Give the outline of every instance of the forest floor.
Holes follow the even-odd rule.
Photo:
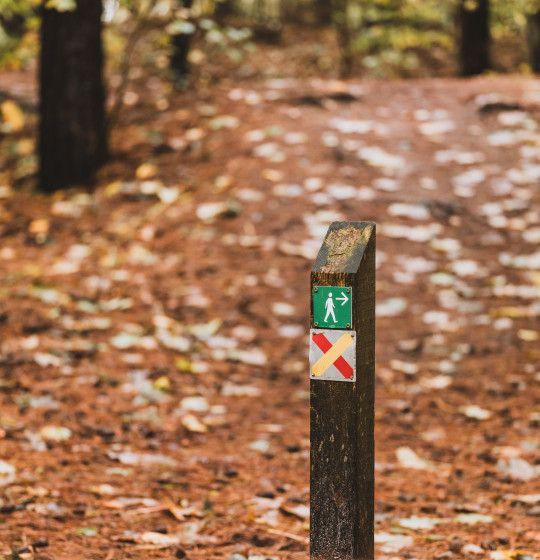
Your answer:
[[[3,167],[0,188],[0,553],[6,558],[114,560],[160,558],[219,559],[306,559],[309,528],[309,393],[307,343],[310,267],[329,224],[337,219],[377,221],[376,545],[378,558],[489,558],[495,560],[534,558],[540,547],[540,485],[539,412],[533,410],[539,387],[540,195],[540,82],[518,77],[381,82],[305,80],[245,81],[238,87],[221,84],[203,95],[171,93],[158,79],[127,96],[130,103],[112,137],[113,158],[100,175],[95,193],[77,189],[46,196],[32,192],[34,128],[20,97],[32,99],[32,85],[2,74],[0,88],[17,96],[17,106],[5,105],[0,152]]]

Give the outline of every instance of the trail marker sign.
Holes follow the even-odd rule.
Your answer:
[[[373,222],[336,222],[331,224],[311,271],[310,392],[310,560],[374,560],[374,400],[375,370],[375,252],[376,228]]]
[[[352,291],[351,287],[346,287],[340,288],[336,286],[313,286],[312,290],[313,306],[313,323],[315,327],[334,329],[350,329],[352,324]]]
[[[356,381],[356,372],[355,331],[348,331],[312,329],[310,332],[310,379],[352,382]]]

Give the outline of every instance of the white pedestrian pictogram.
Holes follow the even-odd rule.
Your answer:
[[[324,322],[328,322],[329,315],[333,318],[333,323],[336,323],[337,321],[334,310],[335,306],[333,299],[332,293],[330,292],[327,299],[325,303],[326,314],[324,320]]]

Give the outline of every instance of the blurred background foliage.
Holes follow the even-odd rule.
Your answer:
[[[120,110],[135,105],[139,96],[129,85],[138,83],[142,90],[154,87],[156,77],[170,90],[194,88],[197,95],[221,80],[229,80],[230,86],[252,78],[325,77],[409,78],[452,75],[471,76],[489,72],[540,73],[540,0],[0,0],[0,70],[38,68],[39,106],[39,186],[46,191],[90,181],[109,155],[109,133],[118,121]]]
[[[132,58],[134,50],[141,55],[139,62],[164,71],[168,70],[168,60],[175,36],[189,36],[188,64],[192,71],[191,80],[214,80],[231,73],[235,65],[242,66],[240,75],[255,71],[246,61],[260,43],[297,47],[299,67],[307,74],[351,74],[372,77],[419,77],[460,73],[456,56],[459,32],[456,14],[461,4],[473,10],[477,0],[140,0],[105,0],[103,7],[108,62],[115,70],[126,65],[125,56]],[[491,69],[501,72],[530,72],[536,66],[530,61],[531,39],[530,21],[540,12],[539,0],[492,0],[489,4],[491,39]],[[3,68],[16,69],[28,65],[35,59],[38,48],[37,32],[41,2],[37,0],[0,0],[0,64]],[[77,0],[46,0],[45,7],[65,11],[74,9]],[[187,77],[179,75],[177,84],[187,86]]]

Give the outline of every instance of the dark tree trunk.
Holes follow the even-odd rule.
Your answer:
[[[174,75],[175,79],[181,81],[186,80],[189,72],[189,63],[188,58],[193,34],[183,33],[172,35],[171,42],[171,48],[170,67]],[[183,8],[187,9],[191,9],[194,0],[180,0]]]
[[[340,56],[339,63],[339,76],[343,79],[351,76],[354,66],[354,60],[352,44],[352,37],[353,35],[348,18],[349,0],[333,0],[332,4],[332,19],[336,32]]]
[[[458,11],[459,45],[459,71],[461,76],[470,76],[480,74],[489,69],[490,65],[490,42],[489,11],[489,0],[461,0]]]
[[[529,62],[532,71],[536,74],[540,74],[540,11],[527,15],[527,39]]]
[[[316,23],[321,26],[329,26],[332,22],[332,15],[333,9],[331,0],[313,0],[314,4],[314,11],[315,15]]]
[[[107,153],[107,142],[105,104],[105,92],[103,76],[103,55],[101,37],[102,26],[101,21],[102,4],[100,0],[77,0],[77,7],[74,11],[63,12],[42,8],[40,71],[40,117],[39,145],[40,161],[39,185],[42,190],[51,191],[71,185],[91,182],[96,171],[105,160]]]
[[[18,38],[22,36],[25,30],[26,24],[26,19],[25,15],[17,14],[12,14],[8,15],[0,14],[0,25],[2,30],[6,33],[8,37],[13,37]]]
[[[235,6],[233,0],[222,0],[218,2],[217,1],[214,12],[214,17],[217,22],[222,23],[230,16],[234,15],[235,11]]]

